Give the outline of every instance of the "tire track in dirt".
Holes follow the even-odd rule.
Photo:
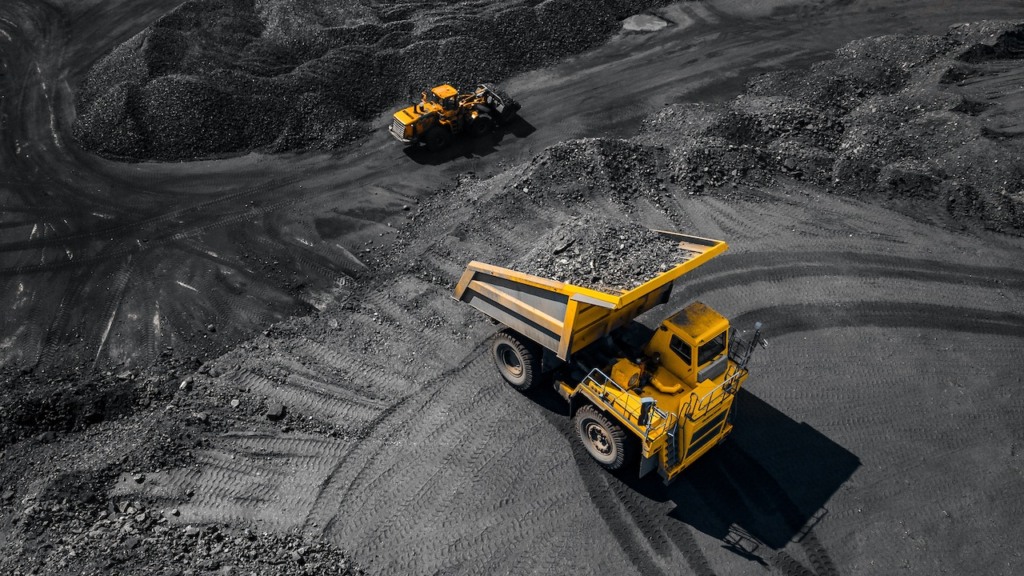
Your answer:
[[[565,509],[565,482],[548,473],[519,484],[519,492],[508,493],[512,499],[496,510],[502,499],[482,497],[473,514],[481,521],[496,520],[502,529],[499,540],[492,534],[479,534],[460,546],[462,539],[478,530],[464,524],[463,503],[447,486],[468,486],[483,472],[487,496],[510,480],[509,468],[514,462],[501,461],[494,469],[468,469],[464,461],[479,461],[481,452],[503,452],[503,447],[523,436],[542,438],[518,421],[520,416],[504,417],[501,422],[512,425],[503,436],[491,437],[482,434],[488,414],[493,418],[493,395],[509,396],[510,392],[496,384],[487,358],[476,352],[466,370],[442,375],[434,385],[442,388],[423,390],[394,416],[406,424],[382,424],[396,431],[396,436],[414,439],[412,446],[384,444],[384,450],[391,453],[383,462],[375,457],[382,446],[357,447],[355,462],[361,462],[358,452],[369,452],[370,458],[346,488],[337,516],[346,519],[346,525],[331,524],[328,534],[340,541],[357,541],[368,557],[379,556],[383,573],[443,571],[459,564],[457,560],[437,554],[437,547],[471,550],[475,557],[512,558],[507,551],[543,529],[553,527]],[[402,523],[394,527],[366,513],[386,505]],[[441,532],[421,532],[422,522],[427,519]],[[412,557],[389,552],[398,541]],[[461,442],[441,442],[450,437],[466,439]],[[553,573],[576,573],[581,567],[565,572],[564,568]],[[406,495],[396,502],[393,491]],[[511,455],[525,456],[519,447]],[[336,495],[321,501],[337,501]],[[419,455],[420,445],[428,452]],[[447,510],[446,503],[458,507]]]
[[[966,286],[1024,291],[1024,271],[1003,266],[980,266],[919,258],[846,252],[802,252],[798,255],[775,252],[751,252],[723,255],[702,268],[700,276],[685,285],[706,292],[759,280],[789,280],[807,276],[823,276],[830,275],[872,279],[878,278],[916,280],[935,283],[944,283]]]
[[[182,469],[148,475],[146,494],[159,500],[178,501],[189,490],[196,494],[191,500],[178,506],[190,522],[230,522],[243,525],[257,522],[276,530],[287,530],[295,527],[296,517],[311,506],[317,483],[330,471],[330,465],[346,447],[345,442],[327,439],[238,434],[227,434],[215,439],[215,448],[198,453],[199,469]]]
[[[651,557],[651,550],[656,557],[665,553],[664,544],[657,543],[657,535],[660,529],[653,519],[646,521],[644,516],[620,499],[626,495],[621,488],[617,489],[611,485],[617,480],[603,474],[599,468],[589,461],[589,455],[579,447],[574,447],[574,454],[577,464],[582,468],[580,476],[592,502],[614,538],[640,574],[668,574]],[[682,550],[688,563],[698,576],[714,576],[698,547],[685,545]]]
[[[903,328],[908,327],[966,332],[985,335],[997,335],[1020,337],[1024,332],[1024,315],[1011,314],[964,307],[929,304],[902,304],[895,306],[889,301],[862,301],[849,303],[838,303],[827,305],[782,305],[770,308],[747,311],[736,318],[737,325],[752,325],[756,318],[772,327],[772,333],[778,336],[824,328],[858,326],[862,327]]]

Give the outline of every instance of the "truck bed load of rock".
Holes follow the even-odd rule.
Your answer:
[[[636,224],[604,218],[571,218],[541,238],[534,249],[508,265],[512,269],[530,274],[596,290],[615,292],[633,289],[690,258],[692,253],[679,247],[678,242]]]

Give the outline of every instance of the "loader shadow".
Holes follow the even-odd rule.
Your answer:
[[[858,457],[805,423],[798,423],[746,390],[740,390],[735,401],[734,431],[725,442],[711,450],[687,470],[671,485],[665,486],[655,473],[641,480],[628,473],[619,475],[620,480],[647,497],[662,502],[671,501],[676,506],[669,516],[724,543],[725,547],[745,557],[758,559],[757,549],[763,545],[775,550],[783,549],[791,541],[798,542],[828,514],[826,504],[861,465]]]
[[[489,134],[477,138],[467,137],[456,137],[450,146],[442,150],[436,151],[429,151],[424,145],[405,147],[404,153],[413,161],[422,165],[439,165],[447,163],[457,158],[485,157],[497,151],[502,141],[509,136],[519,139],[526,138],[536,131],[536,128],[521,116],[517,116],[512,122],[498,127]]]

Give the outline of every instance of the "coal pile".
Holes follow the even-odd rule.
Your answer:
[[[990,22],[956,26],[943,36],[887,36],[855,41],[838,50],[833,58],[813,65],[810,69],[768,73],[752,79],[743,95],[723,104],[684,104],[667,107],[646,120],[637,142],[667,148],[669,181],[691,194],[718,193],[740,185],[764,186],[785,178],[808,182],[837,194],[883,199],[913,210],[940,214],[959,223],[977,222],[986,228],[1018,234],[1024,232],[1024,142],[1018,136],[1024,129],[1017,123],[1024,109],[1020,101],[988,102],[983,84],[986,78],[1019,79],[1024,70],[1024,23]]]
[[[677,242],[635,224],[597,216],[571,218],[539,240],[535,248],[506,267],[542,277],[597,290],[615,292],[635,288],[676,265],[689,259],[691,252],[679,248]]]
[[[620,139],[587,138],[559,143],[549,147],[532,159],[522,174],[509,186],[536,203],[554,200],[563,205],[575,205],[600,199],[615,201],[627,211],[633,208],[635,199],[643,198],[656,201],[666,192],[664,176],[664,149]]]
[[[19,563],[0,561],[0,566],[6,565],[10,574],[51,573],[187,575],[208,574],[307,575],[353,576],[364,573],[353,565],[345,554],[333,546],[320,540],[292,534],[272,534],[218,525],[193,526],[176,523],[179,512],[176,508],[164,508],[135,500],[111,500],[101,504],[91,495],[93,505],[88,507],[69,505],[67,499],[46,499],[31,503],[20,515],[26,531],[34,532],[45,527],[65,536],[54,542],[44,541],[33,554],[22,557]]]
[[[402,99],[414,99],[424,88],[444,82],[468,88],[480,82],[497,82],[519,71],[535,68],[600,44],[620,27],[620,19],[661,4],[665,0],[562,0],[502,2],[459,1],[298,3],[288,0],[189,0],[95,64],[77,94],[76,137],[84,147],[107,156],[136,159],[180,160],[246,152],[255,149],[278,151],[308,148],[334,148],[374,128],[367,122]]]

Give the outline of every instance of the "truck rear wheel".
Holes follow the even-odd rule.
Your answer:
[[[536,345],[513,331],[509,330],[503,330],[494,337],[491,349],[494,360],[500,374],[507,383],[520,392],[526,392],[532,389],[539,383],[541,376],[541,355]]]
[[[575,423],[578,434],[582,443],[593,458],[605,468],[612,471],[620,469],[627,462],[629,454],[628,436],[621,426],[612,421],[593,406],[588,404],[578,410],[575,417]]]

